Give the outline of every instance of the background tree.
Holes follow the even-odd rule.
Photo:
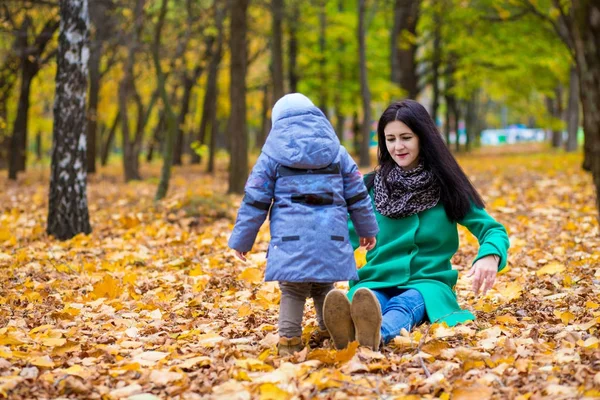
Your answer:
[[[158,80],[158,88],[164,109],[165,121],[166,121],[165,142],[163,157],[163,165],[160,180],[155,198],[159,200],[165,197],[168,189],[174,155],[174,150],[177,132],[176,119],[175,115],[171,107],[170,100],[166,88],[166,78],[161,66],[160,57],[160,50],[162,29],[164,25],[167,11],[167,0],[162,0],[162,2],[156,27],[152,54]]]
[[[141,96],[136,87],[136,78],[134,72],[136,61],[136,55],[140,51],[141,43],[141,37],[145,19],[144,10],[145,0],[136,0],[134,8],[131,30],[128,32],[126,44],[128,52],[127,58],[124,64],[124,74],[119,86],[119,110],[121,125],[124,173],[126,181],[141,179],[139,168],[139,154],[140,154],[146,119],[146,109]],[[131,136],[132,126],[129,119],[129,103],[132,97],[137,109],[137,121],[135,127],[135,134],[133,138]],[[152,106],[157,99],[153,96],[151,102]]]
[[[46,17],[33,18],[35,13],[32,6],[26,6],[22,8],[18,5],[16,10],[13,14],[8,8],[4,8],[6,17],[15,33],[15,50],[19,59],[20,71],[20,83],[17,114],[14,121],[9,154],[9,179],[15,180],[19,171],[24,171],[26,166],[31,85],[33,80],[43,66],[56,54],[52,39],[59,25],[58,17],[53,7],[44,6]],[[39,19],[44,19],[40,29]],[[21,20],[20,24],[16,21],[19,16]]]
[[[366,0],[359,0],[358,5],[358,29],[357,33],[359,46],[359,57],[360,77],[361,95],[363,107],[363,120],[361,128],[362,142],[360,150],[360,166],[365,167],[370,166],[369,152],[371,117],[371,95],[369,87],[366,60],[366,28],[365,24],[366,4]]]
[[[216,143],[216,135],[218,127],[217,118],[218,78],[219,67],[222,59],[224,36],[224,21],[226,17],[228,8],[228,2],[221,2],[215,1],[213,7],[216,35],[216,40],[213,41],[215,49],[211,51],[206,82],[206,86],[202,104],[202,109],[200,127],[198,131],[197,141],[201,146],[208,142],[209,152],[209,159],[207,169],[208,172],[213,172],[214,168],[214,158]],[[199,163],[201,158],[197,151],[192,154],[192,163]]]
[[[87,136],[87,173],[96,173],[96,167],[98,118],[99,95],[101,86],[101,79],[115,63],[116,51],[113,37],[116,37],[115,26],[116,19],[113,14],[116,7],[113,0],[99,0],[90,2],[90,22],[94,29],[90,39],[89,76],[90,87],[89,90]],[[103,69],[101,65],[103,56],[109,47],[113,47],[110,57]]]
[[[273,33],[272,38],[272,44],[271,48],[272,56],[273,84],[273,100],[276,101],[283,96],[284,92],[283,56],[283,50],[282,43],[283,33],[282,26],[284,11],[284,4],[283,0],[271,0],[271,5],[273,17],[272,28]]]
[[[88,69],[87,62],[88,53],[87,42],[89,36],[88,7],[87,0],[60,0],[60,30],[57,60],[56,93],[54,112],[53,146],[52,155],[47,232],[61,240],[68,239],[79,233],[90,233],[91,229],[88,216],[86,170],[86,112],[87,78]]]
[[[406,96],[411,99],[416,99],[419,92],[419,78],[417,72],[417,40],[416,33],[421,3],[421,0],[395,0],[393,14],[394,18],[391,36],[391,80],[406,91]]]
[[[230,26],[230,50],[231,56],[230,79],[230,100],[231,108],[228,126],[228,131],[230,147],[229,188],[229,193],[243,193],[248,173],[248,136],[246,114],[246,79],[247,57],[246,37],[247,29],[247,12],[249,0],[232,0],[230,8],[231,15]]]

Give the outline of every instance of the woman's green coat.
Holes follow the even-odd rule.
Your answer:
[[[377,212],[373,203],[379,228],[376,247],[369,251],[366,256],[367,263],[358,271],[359,281],[350,281],[350,290],[347,296],[351,299],[357,289],[363,287],[374,289],[396,287],[402,289],[416,289],[424,298],[428,318],[430,322],[446,322],[450,327],[475,318],[472,313],[459,307],[454,289],[459,273],[451,268],[451,259],[458,249],[459,243],[457,224],[449,220],[442,204],[406,218],[394,219],[386,217]],[[480,246],[479,251],[473,262],[488,255],[496,255],[500,257],[499,271],[505,267],[509,245],[508,235],[503,225],[494,220],[485,210],[474,206],[459,223],[467,228],[478,239]],[[359,247],[358,237],[350,220],[350,238],[354,248]],[[373,189],[369,193],[373,199]]]

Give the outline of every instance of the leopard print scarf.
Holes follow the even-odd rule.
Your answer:
[[[440,199],[440,187],[437,179],[430,170],[426,170],[422,161],[416,168],[406,171],[396,165],[394,167],[385,178],[381,176],[381,170],[377,171],[374,181],[374,200],[377,211],[384,216],[395,219],[407,217],[428,209],[432,208],[437,205]]]

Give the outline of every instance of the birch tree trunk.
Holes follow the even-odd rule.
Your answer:
[[[86,107],[87,79],[89,52],[88,45],[89,29],[87,0],[60,0],[60,30],[57,63],[56,88],[54,110],[53,143],[47,233],[61,240],[69,239],[78,234],[91,232],[88,212],[86,186],[87,173],[86,162]]]

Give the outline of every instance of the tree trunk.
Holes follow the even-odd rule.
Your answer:
[[[297,63],[298,41],[297,37],[298,23],[300,16],[300,11],[298,5],[298,0],[292,0],[288,13],[289,36],[288,47],[289,62],[288,69],[290,89],[290,92],[294,93],[297,92],[297,88],[299,79],[297,69]]]
[[[117,113],[112,124],[105,142],[102,147],[100,159],[102,166],[106,166],[108,158],[112,144],[120,119],[120,114],[118,110]]]
[[[371,95],[369,87],[366,60],[366,45],[365,41],[366,37],[365,19],[366,5],[366,0],[359,0],[358,5],[358,29],[359,59],[360,81],[363,114],[363,118],[361,130],[362,136],[362,141],[359,160],[361,167],[368,167],[370,163],[369,151],[371,122],[371,108],[370,110]]]
[[[230,80],[230,96],[231,112],[228,126],[230,149],[229,184],[229,193],[243,193],[248,173],[248,139],[246,115],[246,81],[247,59],[247,44],[246,40],[247,30],[247,12],[249,0],[232,0],[231,15],[230,49],[231,55]]]
[[[48,20],[39,34],[34,38],[33,43],[29,43],[29,33],[32,23],[31,19],[27,16],[16,33],[18,37],[15,44],[16,49],[19,54],[21,66],[21,85],[16,118],[14,123],[13,132],[11,139],[9,157],[9,179],[16,180],[17,172],[24,171],[26,166],[27,144],[28,114],[30,102],[30,96],[31,82],[37,74],[42,66],[49,58],[41,59],[46,47],[52,38],[59,24],[57,20],[52,19]]]
[[[218,78],[219,66],[222,58],[223,38],[224,31],[223,26],[223,22],[226,16],[228,7],[227,0],[219,3],[215,3],[215,21],[217,32],[217,37],[214,51],[211,55],[208,68],[208,73],[205,93],[203,101],[203,106],[200,127],[196,140],[201,144],[207,143],[207,136],[211,136],[212,126],[215,122],[217,106],[218,90]],[[193,151],[192,158],[192,163],[197,164],[201,162],[201,156]]]
[[[90,85],[87,115],[88,120],[87,127],[87,173],[96,173],[96,150],[97,116],[99,100],[100,82],[101,78],[100,67],[100,63],[102,55],[102,43],[97,40],[93,40],[90,45],[89,72]]]
[[[456,140],[455,145],[455,151],[458,153],[460,150],[460,138],[459,134],[460,118],[461,117],[460,112],[460,107],[456,98],[453,98],[453,105],[452,109],[453,113],[453,117],[455,136]]]
[[[160,145],[163,141],[163,132],[165,131],[166,125],[164,110],[159,113],[159,119],[154,129],[153,135],[149,145],[146,157],[146,162],[151,163],[153,159],[156,148],[160,149]]]
[[[420,0],[396,0],[394,8],[394,20],[391,37],[391,80],[407,92],[407,97],[411,99],[416,99],[418,92],[418,78],[416,68],[416,53],[417,47],[413,40],[416,35],[416,30],[419,17]]]
[[[327,107],[328,84],[325,67],[326,67],[326,37],[327,19],[326,6],[327,0],[321,0],[319,12],[319,81],[320,83],[318,105],[319,107],[326,117],[328,116]]]
[[[455,104],[456,100],[452,91],[455,85],[454,78],[454,68],[455,58],[453,54],[449,54],[444,76],[445,80],[445,85],[444,96],[446,105],[445,116],[445,127],[446,143],[448,148],[451,148],[451,134],[453,126],[453,120],[452,118],[454,114]]]
[[[577,138],[579,121],[579,85],[576,67],[572,67],[570,73],[569,94],[567,114],[567,123],[568,137],[565,149],[568,152],[573,152],[577,150],[578,146],[578,142]]]
[[[466,141],[466,150],[468,153],[471,149],[472,144],[477,134],[478,130],[478,114],[479,94],[479,90],[474,90],[471,94],[466,104],[465,119]]]
[[[361,136],[362,138],[361,131],[362,127],[358,117],[358,113],[355,111],[353,115],[352,123],[353,141],[353,145],[354,153],[356,154],[360,154],[361,150]]]
[[[176,141],[174,146],[173,165],[182,165],[182,157],[184,150],[184,144],[185,140],[184,127],[185,119],[189,111],[191,96],[192,91],[197,79],[188,79],[184,76],[183,85],[183,95],[181,103],[181,108],[175,124],[176,126]]]
[[[209,157],[207,167],[207,173],[211,173],[211,174],[215,172],[215,166],[216,146],[217,138],[219,134],[221,125],[221,121],[220,121],[215,118],[211,124],[210,140],[209,147]]]
[[[282,24],[284,9],[284,4],[283,0],[271,0],[272,10],[272,41],[272,69],[273,73],[272,77],[273,83],[273,96],[275,102],[284,95],[284,76],[283,71],[282,28]]]
[[[35,146],[36,160],[39,161],[42,159],[42,140],[41,133],[39,130],[36,134],[36,141]]]
[[[171,107],[169,98],[166,89],[166,79],[160,64],[160,42],[162,30],[167,10],[167,4],[168,0],[162,0],[162,4],[156,29],[152,54],[155,69],[158,80],[158,88],[164,109],[165,119],[167,129],[165,133],[165,145],[163,155],[163,163],[160,180],[154,200],[160,200],[164,198],[168,190],[174,154],[174,149],[178,127],[176,125],[177,123],[175,115]]]
[[[450,109],[451,111],[450,101],[450,97],[447,93],[445,97],[446,103],[445,115],[444,122],[444,132],[446,140],[446,144],[448,148],[451,148],[451,140],[450,136],[451,130],[451,114]]]
[[[437,124],[437,114],[439,106],[440,89],[439,86],[439,70],[441,62],[441,27],[442,19],[437,10],[434,16],[434,39],[433,48],[432,71],[432,82],[433,94],[431,110],[431,115],[435,124]]]
[[[8,164],[8,149],[10,145],[10,137],[6,129],[7,123],[7,111],[6,102],[2,101],[4,99],[0,99],[0,170],[7,168]]]
[[[8,113],[7,104],[12,95],[12,91],[18,79],[18,73],[20,66],[19,57],[15,54],[7,56],[0,70],[0,170],[8,168],[8,161],[11,138],[8,128]],[[22,27],[19,33],[20,37],[23,28]],[[18,46],[19,39],[17,38],[16,42]]]
[[[21,82],[20,93],[18,103],[17,115],[14,124],[9,154],[9,179],[16,180],[18,172],[25,170],[26,160],[27,137],[28,125],[28,114],[30,103],[30,94],[31,82],[36,73],[33,69],[29,61],[24,61],[21,72]]]
[[[600,5],[589,1],[579,0],[572,0],[572,6],[573,24],[571,24],[572,34],[574,38],[575,49],[580,87],[580,94],[584,117],[583,121],[586,145],[584,161],[591,171],[596,190],[596,198],[598,210],[600,214],[600,68],[599,64],[600,56],[600,38],[597,33],[600,29]]]
[[[144,6],[145,0],[137,0],[135,5],[134,14],[134,25],[128,45],[129,51],[124,70],[124,75],[119,88],[119,107],[121,119],[123,143],[123,160],[125,181],[140,180],[141,176],[139,172],[139,155],[141,148],[139,136],[143,129],[140,123],[143,118],[144,112],[141,100],[136,92],[134,71],[135,60],[144,21]],[[132,95],[135,98],[137,105],[138,118],[137,131],[134,139],[132,140],[130,131],[128,107],[129,99]]]
[[[86,141],[86,121],[87,67],[87,40],[89,33],[87,0],[60,0],[61,31],[59,37],[54,113],[53,140],[47,233],[61,240],[69,239],[80,233],[91,233],[87,204]]]
[[[334,90],[334,100],[333,98],[336,121],[336,134],[341,142],[343,139],[343,134],[345,117],[342,110],[342,90]],[[345,70],[346,70],[344,62],[341,56],[338,57],[337,68],[338,74],[337,78],[338,82],[345,82]],[[338,40],[338,54],[342,55],[344,52],[346,44],[344,38],[340,37]],[[340,0],[338,3],[338,11],[341,15],[344,11],[344,1]]]
[[[555,124],[557,120],[562,120],[562,112],[563,114],[562,105],[562,90],[559,84],[555,89],[555,97],[547,99],[548,110],[554,119]],[[562,146],[562,130],[554,127],[552,130],[551,143],[553,148],[558,148]]]
[[[89,72],[90,85],[87,115],[88,119],[87,138],[87,173],[96,173],[96,166],[97,144],[102,142],[97,139],[99,93],[101,85],[102,75],[111,67],[110,64],[104,72],[101,71],[101,61],[104,51],[104,46],[106,42],[112,39],[116,33],[116,18],[111,14],[116,7],[112,0],[106,0],[100,1],[92,0],[89,5],[90,22],[93,27],[93,38],[90,43]]]
[[[269,117],[269,111],[271,102],[269,100],[269,86],[264,84],[263,91],[263,96],[261,116],[261,126],[257,136],[255,146],[258,150],[262,148],[270,131],[271,127],[271,120]]]
[[[336,126],[335,128],[338,139],[342,142],[344,138],[344,136],[345,116],[342,114],[341,107],[338,102],[338,107],[336,107]]]

